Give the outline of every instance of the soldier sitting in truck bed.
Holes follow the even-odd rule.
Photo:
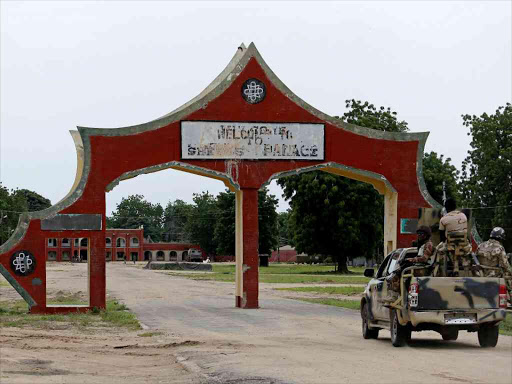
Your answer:
[[[431,258],[433,257],[435,249],[431,240],[431,229],[427,226],[420,226],[416,231],[418,238],[416,243],[418,248],[418,256],[406,259],[387,279],[388,289],[388,296],[382,301],[389,303],[396,301],[398,299],[400,290],[400,281],[401,271],[413,263],[425,264],[425,267],[432,262]],[[417,272],[418,275],[423,276],[427,273],[427,269],[420,269]]]
[[[471,248],[467,235],[467,217],[463,212],[456,210],[456,201],[452,198],[448,198],[445,203],[447,214],[441,218],[439,226],[441,242],[436,248],[437,256],[437,260],[439,264],[444,264],[444,268],[436,269],[433,275],[438,275],[438,272],[446,273],[446,266],[448,263],[452,264],[453,271],[452,274],[457,275],[462,275],[459,268],[462,265],[465,274],[471,276],[469,269],[471,262],[470,256]]]
[[[511,302],[512,298],[512,269],[509,263],[505,249],[503,246],[503,242],[505,239],[505,232],[503,228],[499,227],[494,227],[490,234],[489,240],[480,244],[477,250],[477,257],[485,277],[504,277],[508,292],[508,301]]]

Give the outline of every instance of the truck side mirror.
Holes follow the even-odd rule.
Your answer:
[[[364,276],[367,277],[372,278],[374,275],[374,269],[370,268],[368,268],[364,270]]]

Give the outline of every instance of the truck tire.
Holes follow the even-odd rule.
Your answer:
[[[411,330],[406,326],[400,325],[396,311],[394,309],[390,311],[391,323],[390,329],[392,346],[397,347],[401,347],[407,344],[407,343],[411,338]]]
[[[480,346],[484,348],[490,347],[494,347],[497,345],[499,334],[499,325],[485,325],[480,327],[478,331],[478,338]]]
[[[366,339],[378,339],[379,329],[373,329],[369,327],[369,310],[368,305],[366,302],[362,305],[361,310],[362,326],[362,330],[363,338]]]
[[[441,331],[441,335],[444,341],[454,341],[458,339],[459,331],[457,328],[448,326]]]

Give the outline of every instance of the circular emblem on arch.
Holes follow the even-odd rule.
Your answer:
[[[36,261],[34,256],[30,252],[25,250],[20,251],[16,252],[11,256],[10,260],[10,264],[11,268],[16,275],[21,276],[25,276],[29,275],[34,272],[36,265]]]
[[[265,84],[261,81],[257,79],[251,78],[244,82],[241,90],[243,99],[250,104],[255,104],[259,103],[265,99],[266,93],[266,88]]]

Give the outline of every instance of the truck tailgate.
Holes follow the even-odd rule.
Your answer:
[[[497,309],[499,306],[499,294],[500,278],[466,277],[413,277],[411,283],[417,282],[419,286],[418,301],[418,305],[414,310],[437,310],[480,309]]]

